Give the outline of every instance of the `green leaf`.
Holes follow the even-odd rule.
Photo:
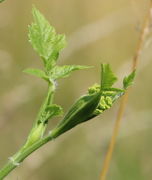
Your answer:
[[[55,128],[53,133],[55,133],[54,137],[56,137],[67,131],[71,129],[77,125],[86,121],[90,119],[89,117],[90,117],[97,107],[99,103],[101,95],[101,92],[90,95],[86,95],[79,98],[73,105],[70,109],[65,116],[63,120],[60,121],[56,128]]]
[[[49,79],[47,75],[46,76],[45,72],[39,69],[35,69],[30,68],[26,69],[22,72],[28,73],[28,74],[36,76],[41,78],[47,80]]]
[[[78,70],[90,68],[89,66],[72,65],[67,65],[63,66],[55,66],[50,73],[50,78],[55,79],[64,78],[69,76],[71,72]]]
[[[47,106],[46,111],[46,117],[45,121],[46,121],[53,117],[62,115],[63,114],[63,110],[61,106],[54,104]]]
[[[125,92],[125,90],[124,89],[116,88],[104,88],[104,91],[108,91],[107,92],[109,91],[120,92]]]
[[[60,50],[64,48],[66,43],[64,35],[56,34],[55,30],[49,23],[41,13],[34,7],[32,11],[33,16],[34,20],[34,24],[33,22],[29,27],[29,40],[31,43],[33,47],[43,60],[46,68],[48,70],[50,70],[53,65],[55,65],[55,63],[58,57],[59,53]]]
[[[136,72],[134,69],[134,71],[123,79],[123,85],[124,89],[128,89],[127,88],[132,85],[135,77]]]
[[[111,88],[113,84],[117,81],[117,78],[112,71],[109,64],[102,64],[101,67],[102,71],[101,72],[101,89],[110,88]]]

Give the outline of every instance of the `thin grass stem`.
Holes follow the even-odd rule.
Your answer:
[[[100,180],[106,180],[107,175],[109,168],[111,160],[115,145],[117,136],[119,132],[121,121],[123,117],[127,103],[129,92],[129,90],[127,90],[127,91],[123,97],[122,97],[118,111],[116,118],[116,119],[112,135],[107,152],[104,160],[102,170],[100,176]],[[152,14],[152,1],[150,1],[150,3],[149,7],[148,12],[144,20],[142,29],[140,34],[139,39],[135,53],[134,57],[133,58],[132,65],[131,69],[133,70],[137,69],[137,65],[139,61],[140,57],[143,47],[146,35],[148,34],[149,30],[150,21]]]

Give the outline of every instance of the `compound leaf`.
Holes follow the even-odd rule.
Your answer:
[[[55,66],[55,63],[58,57],[59,53],[60,50],[64,48],[66,43],[64,35],[56,34],[55,30],[49,23],[41,13],[34,7],[32,12],[34,20],[34,24],[33,22],[29,27],[29,40],[31,43],[33,47],[43,60],[45,65],[45,68],[49,71],[54,64]]]

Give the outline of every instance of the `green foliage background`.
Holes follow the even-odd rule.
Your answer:
[[[100,63],[110,63],[113,69],[120,78],[124,77],[130,70],[131,60],[134,54],[138,40],[140,28],[148,7],[148,2],[145,0],[132,0],[128,1],[122,0],[113,1],[99,0],[90,1],[86,0],[73,0],[31,1],[7,0],[0,4],[0,106],[0,140],[1,144],[0,153],[0,167],[4,164],[9,156],[10,156],[21,146],[31,127],[46,90],[46,84],[40,79],[30,76],[25,75],[22,70],[28,67],[41,67],[41,62],[29,43],[27,35],[28,31],[28,25],[32,20],[31,10],[33,3],[41,11],[56,29],[58,33],[65,34],[68,41],[67,47],[62,53],[60,60],[60,65],[65,64],[78,64],[95,66],[95,68],[82,71],[76,72],[70,77],[59,82],[56,97],[56,103],[62,105],[65,112],[72,102],[85,92],[89,86],[95,82],[99,82],[100,67]],[[93,180],[98,179],[113,127],[115,117],[118,107],[118,102],[114,107],[98,118],[81,125],[59,138],[41,148],[31,156],[18,168],[9,175],[6,180],[26,179],[35,180],[72,180]],[[152,179],[151,171],[152,163],[151,155],[152,151],[151,139],[152,133],[152,126],[151,117],[152,111],[151,74],[152,62],[151,64],[152,53],[151,32],[150,32],[145,44],[143,53],[140,60],[137,72],[137,78],[130,94],[128,104],[123,121],[108,176],[107,180],[148,180]],[[54,126],[59,119],[55,118],[50,124],[50,128]]]

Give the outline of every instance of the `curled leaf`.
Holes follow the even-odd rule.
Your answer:
[[[46,116],[46,120],[48,120],[53,117],[62,115],[63,114],[63,110],[61,106],[54,104],[50,104],[52,105],[47,106],[46,111],[47,115]]]
[[[89,116],[90,117],[97,107],[100,100],[101,93],[95,93],[97,94],[83,96],[74,103],[74,105],[73,105],[65,116],[63,120],[61,120],[61,121],[53,131],[54,137],[56,137],[67,131],[71,129],[77,125],[84,122],[88,120]]]
[[[49,104],[41,115],[41,117],[40,117],[38,122],[41,123],[42,123],[46,124],[48,121],[50,119],[56,116],[59,116],[63,114],[63,110],[61,106],[55,104],[51,104],[50,106]]]

